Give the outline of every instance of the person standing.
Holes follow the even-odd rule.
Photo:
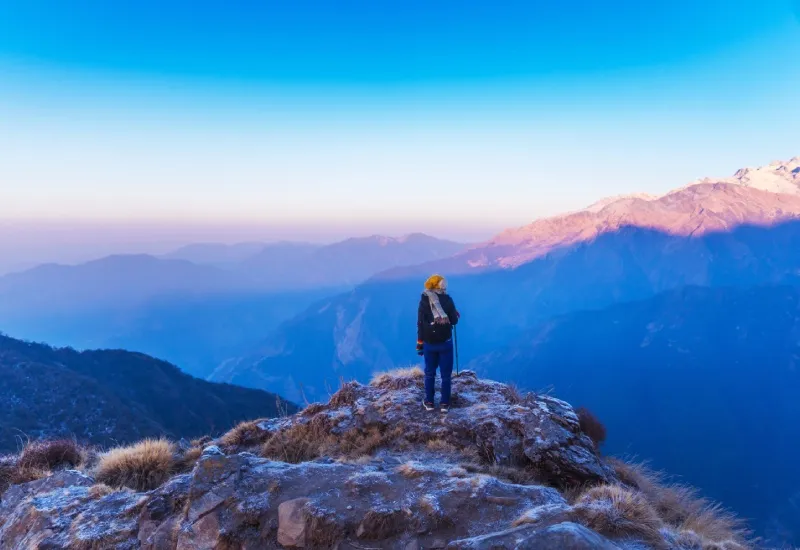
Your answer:
[[[447,293],[447,282],[443,276],[436,274],[428,278],[425,283],[418,310],[417,333],[417,354],[424,357],[425,367],[425,394],[423,405],[426,410],[431,411],[435,409],[434,400],[436,373],[438,368],[442,379],[441,390],[440,410],[445,413],[449,410],[450,405],[453,362],[453,328],[458,322],[460,317],[453,300]]]

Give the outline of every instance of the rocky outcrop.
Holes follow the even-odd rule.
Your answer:
[[[293,417],[253,423],[206,446],[193,468],[149,492],[115,490],[95,483],[91,472],[61,471],[46,478],[7,489],[0,504],[0,548],[198,550],[303,548],[349,550],[380,549],[417,550],[437,548],[450,550],[533,548],[569,550],[670,547],[655,530],[617,526],[607,532],[587,527],[585,509],[590,505],[593,519],[614,503],[570,503],[558,488],[580,485],[608,487],[619,482],[615,471],[596,453],[591,441],[581,432],[576,415],[568,404],[548,396],[520,395],[510,387],[464,374],[455,382],[456,406],[448,415],[424,412],[419,404],[419,373],[379,377],[370,385],[347,384],[325,405],[315,404]],[[282,448],[295,463],[267,458]],[[606,491],[602,494],[613,500],[617,493]],[[515,474],[526,481],[511,481]]]
[[[577,416],[568,404],[550,396],[529,394],[524,397],[507,385],[477,378],[473,372],[466,371],[454,380],[454,408],[447,415],[431,414],[420,406],[422,383],[421,373],[400,377],[379,378],[370,385],[351,383],[344,386],[327,405],[312,405],[299,415],[265,421],[259,425],[267,434],[272,434],[277,458],[282,458],[280,442],[284,439],[293,441],[301,431],[318,440],[330,440],[330,447],[320,447],[317,452],[339,455],[362,451],[355,439],[375,434],[376,442],[367,442],[381,452],[404,453],[428,446],[460,450],[487,463],[528,469],[542,481],[562,486],[611,481],[615,474],[599,458],[590,439],[581,432]]]

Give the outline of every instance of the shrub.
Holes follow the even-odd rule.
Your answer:
[[[576,411],[579,420],[581,431],[589,437],[594,443],[596,448],[599,448],[605,440],[607,435],[605,426],[598,420],[594,414],[584,407],[580,407]]]
[[[15,457],[9,456],[0,456],[0,495],[11,485],[12,478],[16,469],[16,461]]]
[[[329,437],[330,433],[327,424],[327,418],[323,416],[318,416],[305,423],[297,423],[288,428],[275,432],[264,444],[261,449],[261,455],[266,458],[292,463],[298,463],[312,460],[319,457],[323,448],[325,440]]]
[[[252,446],[260,444],[269,436],[269,433],[259,427],[260,419],[253,421],[246,421],[240,423],[225,434],[220,439],[220,443],[227,448],[234,448],[244,446]]]
[[[522,403],[524,399],[522,394],[519,389],[515,384],[508,384],[503,390],[504,395],[510,404],[514,405]]]
[[[371,380],[370,385],[383,389],[390,390],[401,390],[413,385],[421,386],[424,378],[424,372],[418,367],[408,367],[395,369],[384,373],[377,373]]]
[[[664,547],[664,542],[659,530],[662,526],[662,522],[656,511],[642,494],[616,485],[600,485],[587,490],[579,497],[573,509],[576,517],[581,523],[603,535],[611,537],[629,537],[640,538],[658,548]]]
[[[357,397],[356,390],[360,384],[355,381],[350,381],[352,382],[343,383],[338,391],[332,395],[329,402],[330,406],[335,408],[353,405],[355,402]]]
[[[96,469],[96,481],[117,488],[125,487],[140,491],[148,491],[158,487],[168,480],[175,466],[175,448],[174,444],[164,439],[153,440],[149,439],[127,447],[116,448],[102,455]]]
[[[325,409],[325,405],[321,403],[311,403],[302,410],[302,414],[305,416],[312,416],[317,414]]]
[[[16,485],[26,483],[44,478],[50,475],[52,471],[37,467],[25,467],[18,465],[11,474],[10,481],[10,485]]]
[[[17,463],[20,468],[30,469],[53,470],[76,467],[84,463],[85,451],[75,441],[67,439],[47,440],[30,442],[24,446]]]

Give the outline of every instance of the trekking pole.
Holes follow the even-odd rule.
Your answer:
[[[458,344],[457,329],[457,325],[453,327],[454,329],[454,345],[455,349],[456,371],[456,376],[460,375],[459,374],[459,363]]]

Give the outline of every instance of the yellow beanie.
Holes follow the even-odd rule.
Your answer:
[[[446,290],[446,281],[444,277],[438,274],[434,274],[426,280],[424,285],[426,290]]]

